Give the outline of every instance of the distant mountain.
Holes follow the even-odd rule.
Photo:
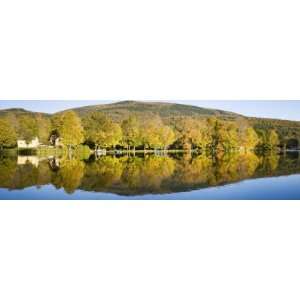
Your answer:
[[[46,117],[50,117],[51,115],[46,113],[34,112],[30,111],[20,108],[9,108],[11,109],[6,109],[0,110],[0,117],[3,117],[8,115],[12,115],[17,117],[24,116],[34,116],[38,115],[38,114]]]
[[[177,117],[181,116],[186,117],[188,116],[193,117],[207,117],[212,116],[228,118],[236,118],[242,116],[234,113],[221,110],[204,108],[196,106],[181,104],[162,102],[155,102],[133,101],[123,101],[115,103],[95,105],[82,107],[73,109],[79,116],[83,116],[88,113],[92,111],[100,111],[109,115],[116,120],[124,119],[130,114],[142,115],[145,114],[158,114],[161,118]]]

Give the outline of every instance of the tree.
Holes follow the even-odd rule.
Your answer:
[[[258,144],[260,140],[255,130],[250,126],[248,121],[243,118],[239,118],[236,120],[237,130],[238,146],[242,149],[246,150],[249,149],[255,149]]]
[[[220,133],[220,137],[219,141],[223,151],[229,151],[238,148],[238,146],[239,140],[238,142],[237,126],[233,123],[226,123],[224,122],[219,133]]]
[[[236,123],[231,121],[222,121],[215,118],[209,118],[208,123],[210,128],[211,136],[211,142],[210,147],[213,152],[226,152],[234,150],[238,148],[244,142],[240,140],[239,134],[238,127]]]
[[[175,141],[175,136],[174,132],[171,127],[164,124],[161,119],[158,115],[151,115],[142,120],[139,125],[140,125],[140,136],[139,140],[140,144],[144,146],[144,150],[147,148],[161,149],[162,148],[166,149],[170,145]]]
[[[195,145],[200,145],[201,143],[201,131],[199,127],[199,123],[194,119],[189,117],[187,118],[181,118],[177,120],[175,120],[174,125],[175,130],[176,132],[177,138],[179,142],[185,150],[191,150],[192,146]]]
[[[122,132],[121,128],[119,124],[113,122],[112,119],[100,112],[93,112],[86,116],[83,121],[85,132],[86,140],[94,144],[96,149],[101,146],[105,148],[108,147],[114,147],[121,141],[122,137]]]
[[[211,129],[209,125],[207,118],[206,120],[197,120],[194,125],[194,130],[196,130],[197,131],[193,134],[192,141],[194,145],[203,150],[205,150],[212,142],[212,134]]]
[[[121,142],[122,138],[122,130],[120,125],[116,123],[112,123],[111,133],[110,140],[110,145],[114,147],[115,147]]]
[[[33,117],[28,115],[24,115],[19,118],[18,137],[24,139],[27,143],[31,142],[34,138],[38,136],[38,127],[37,120]]]
[[[79,118],[75,112],[71,111],[67,111],[67,112],[61,114],[55,117],[53,121],[53,129],[61,139],[63,144],[68,147],[69,151],[73,147],[82,143],[84,139],[84,133],[80,118]]]
[[[156,149],[162,147],[161,131],[163,126],[164,126],[159,116],[151,116],[151,117],[144,120],[140,128],[140,138],[141,144],[143,144],[144,148],[148,148],[148,147]]]
[[[8,121],[4,119],[0,119],[0,150],[1,150],[5,147],[11,147],[15,145],[16,143],[16,133],[15,131]]]
[[[280,142],[279,139],[277,132],[273,129],[269,132],[269,144],[271,148],[272,149],[273,149],[278,146]]]
[[[276,131],[273,129],[268,130],[258,129],[258,133],[260,138],[259,148],[263,150],[272,150],[278,146],[280,142]]]
[[[140,137],[140,124],[138,120],[135,116],[130,116],[129,118],[123,121],[121,127],[122,127],[123,137],[123,141],[126,146],[130,151],[130,147],[133,147],[134,149],[141,144]]]
[[[167,149],[167,147],[174,143],[175,139],[175,134],[173,130],[168,126],[163,126],[162,128],[161,126],[160,135],[161,143],[165,150]]]
[[[55,176],[54,185],[57,186],[61,187],[62,186],[67,193],[71,194],[80,186],[84,173],[85,167],[83,162],[77,159],[63,159],[61,162],[60,167],[58,171]]]
[[[248,149],[255,149],[258,144],[259,144],[260,140],[256,132],[252,127],[248,127],[246,131],[246,139],[245,148]]]
[[[49,141],[51,130],[51,122],[49,118],[44,117],[40,114],[38,114],[36,118],[37,124],[37,135],[41,143],[47,144]]]

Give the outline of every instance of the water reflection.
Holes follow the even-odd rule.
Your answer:
[[[4,157],[0,158],[0,187],[12,190],[21,189],[32,186],[39,187],[50,184],[59,189],[63,188],[66,193],[71,194],[78,190],[94,192],[106,192],[123,195],[163,194],[193,190],[213,186],[217,186],[240,181],[244,179],[285,175],[300,173],[300,160],[298,152],[283,154],[285,155],[272,154],[260,156],[250,152],[248,153],[239,153],[214,157],[203,155],[196,156],[188,155],[158,156],[152,155],[130,157],[126,156],[103,156],[96,158],[92,156],[86,160],[63,157],[40,158],[35,156]]]

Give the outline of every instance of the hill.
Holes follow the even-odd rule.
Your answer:
[[[231,119],[234,118],[241,117],[241,115],[234,113],[221,110],[204,108],[196,106],[181,104],[162,102],[154,102],[132,101],[123,101],[115,103],[98,105],[87,106],[73,109],[79,116],[83,116],[88,113],[92,111],[100,111],[109,115],[115,120],[119,121],[128,117],[129,114],[143,115],[146,114],[158,114],[162,119],[173,117],[209,117],[213,116]]]
[[[29,111],[21,108],[9,108],[11,109],[6,109],[0,110],[0,117],[13,116],[17,117],[26,116],[33,117],[39,115],[45,117],[51,117],[51,115],[46,113],[36,112]]]
[[[168,124],[171,118],[185,117],[202,118],[214,117],[226,120],[247,120],[250,125],[257,131],[264,130],[275,129],[279,136],[281,143],[283,143],[287,140],[294,139],[300,144],[300,122],[294,121],[274,119],[247,117],[236,113],[215,109],[210,109],[196,106],[181,104],[161,102],[127,101],[108,104],[93,105],[81,107],[74,107],[73,110],[82,118],[89,113],[95,111],[99,111],[109,115],[115,122],[120,122],[133,114],[140,118],[145,118],[154,115],[158,115]],[[17,131],[19,136],[24,136],[23,129],[25,120],[29,124],[27,127],[32,127],[36,125],[29,125],[36,123],[39,125],[44,124],[48,131],[50,126],[49,122],[52,115],[45,113],[32,112],[21,108],[8,109],[0,110],[0,117],[8,118]],[[44,141],[48,138],[45,134]],[[62,111],[55,114],[64,113]]]
[[[96,105],[74,108],[73,110],[81,117],[93,111],[100,111],[109,115],[115,121],[119,122],[127,118],[129,114],[134,114],[142,118],[150,114],[158,114],[163,120],[167,120],[171,118],[182,117],[205,118],[214,116],[215,117],[226,120],[246,119],[256,130],[275,129],[279,136],[281,141],[292,139],[298,140],[300,145],[300,122],[287,120],[262,118],[247,117],[239,114],[222,110],[205,108],[196,106],[181,104],[162,102],[127,101],[123,101],[109,104]]]

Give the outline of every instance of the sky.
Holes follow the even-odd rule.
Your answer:
[[[205,101],[185,100],[171,100],[166,102],[178,103],[198,106],[208,108],[214,108],[234,112],[247,116],[295,120],[300,121],[300,101],[254,101],[250,100],[232,101],[215,101],[209,100]],[[88,105],[103,104],[115,102],[120,102],[118,101],[112,101],[108,100],[98,101],[83,100],[77,101],[64,101],[66,100],[58,101],[46,100],[34,101],[28,100],[12,101],[0,100],[0,109],[13,108],[23,108],[30,111],[52,113],[66,109]]]

